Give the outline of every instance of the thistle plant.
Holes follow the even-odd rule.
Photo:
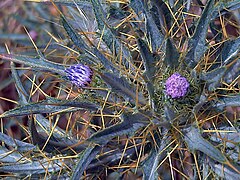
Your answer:
[[[0,117],[10,120],[17,117],[19,119],[28,117],[28,126],[21,126],[26,138],[22,140],[14,139],[2,132],[0,136],[2,143],[2,150],[0,171],[16,177],[55,179],[104,179],[108,178],[119,179],[159,179],[216,179],[221,178],[230,179],[239,178],[239,115],[240,99],[239,78],[240,67],[239,50],[240,44],[238,20],[231,14],[239,13],[238,0],[228,1],[217,0],[199,1],[175,1],[137,0],[113,2],[109,1],[91,0],[86,2],[52,1],[69,9],[67,14],[59,10],[59,17],[65,39],[62,41],[53,35],[59,46],[55,51],[66,54],[56,62],[44,56],[39,48],[35,57],[15,54],[0,54],[1,59],[11,61],[11,71],[19,97],[19,106],[3,113]],[[46,94],[47,88],[42,85],[39,74],[34,75],[35,72],[50,74],[52,82],[57,82],[54,86],[55,96]],[[23,67],[30,67],[33,75],[28,77],[31,89],[21,79],[21,74],[14,64],[20,62],[23,71],[30,71]],[[236,29],[236,34],[228,34],[223,21],[229,22]],[[33,101],[32,95],[37,91],[41,92],[44,96],[43,100]],[[96,24],[95,32],[89,32],[88,24]],[[57,127],[61,119],[65,120],[65,128]],[[202,13],[197,14],[192,10],[197,8]]]

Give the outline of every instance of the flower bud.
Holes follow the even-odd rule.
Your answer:
[[[76,64],[78,65],[74,65],[66,69],[65,72],[68,79],[74,84],[79,87],[85,87],[90,84],[90,83],[92,79],[93,72],[89,66],[81,64]]]

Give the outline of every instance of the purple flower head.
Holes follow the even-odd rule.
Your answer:
[[[186,95],[188,89],[190,85],[186,78],[182,76],[178,73],[173,73],[166,81],[166,85],[165,83],[166,91],[167,95],[171,96],[173,98],[180,98]]]
[[[77,64],[70,67],[65,70],[66,75],[70,81],[74,84],[79,87],[85,87],[91,82],[92,78],[93,72],[89,66],[81,64]]]

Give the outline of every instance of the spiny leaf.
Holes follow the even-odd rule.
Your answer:
[[[179,54],[179,53],[174,45],[170,39],[168,37],[166,45],[166,54],[164,60],[165,64],[169,66],[170,68],[175,69],[178,67],[179,63],[179,61],[178,60],[180,55]]]
[[[6,117],[22,116],[26,115],[35,114],[49,113],[60,112],[64,112],[64,113],[77,111],[82,109],[84,108],[69,108],[65,106],[55,106],[44,104],[34,103],[30,103],[30,104],[18,107],[14,109],[7,111],[0,115],[1,118]]]
[[[1,91],[10,85],[13,81],[12,77],[7,77],[9,78],[5,78],[5,79],[1,81],[0,86],[0,91]],[[22,70],[22,72],[23,72],[23,71]]]
[[[65,17],[62,16],[62,23],[64,28],[73,42],[82,52],[87,52],[85,51],[89,50],[89,47],[88,46],[81,37],[81,36],[77,34],[73,28],[68,22],[65,18]]]
[[[193,127],[188,128],[185,133],[184,137],[184,141],[187,143],[188,147],[191,151],[193,151],[197,150],[202,152],[210,157],[215,160],[221,163],[223,163],[227,162],[227,160],[225,156],[223,155],[221,151],[220,151],[216,148],[209,142],[202,137],[198,129],[192,126]]]
[[[206,43],[206,37],[208,26],[208,25],[210,22],[213,9],[214,1],[215,0],[209,0],[199,20],[196,28],[192,38],[190,39],[188,49],[190,49],[187,54],[185,58],[185,61],[188,66],[192,69],[196,66],[204,54],[207,48]]]
[[[238,58],[235,63],[232,64],[226,71],[223,78],[225,82],[230,84],[232,82],[238,77],[240,76],[240,58]]]
[[[55,163],[50,163],[46,160],[42,161],[44,162],[39,162],[39,160],[35,161],[27,163],[14,163],[13,165],[9,165],[1,166],[0,169],[1,172],[13,173],[17,173],[23,175],[23,174],[28,175],[39,174],[46,173],[46,168],[48,171],[49,172],[56,172],[60,170],[61,168],[62,167]],[[60,161],[59,163],[61,164]]]
[[[16,69],[15,70],[15,65],[12,61],[11,64],[11,70],[14,81],[16,85],[16,90],[17,88],[18,95],[20,99],[19,101],[21,102],[18,102],[22,105],[24,105],[28,103],[27,100],[28,97],[29,99],[29,96],[26,91],[22,84],[18,73]]]
[[[136,103],[136,99],[138,99],[138,102],[141,104],[146,104],[145,98],[140,94],[139,93],[137,98],[136,93],[136,92],[134,88],[130,85],[124,77],[119,78],[114,75],[115,74],[109,73],[103,73],[105,74],[100,74],[101,78],[110,86],[113,92],[121,94],[123,96],[125,96],[125,98],[129,98],[133,103]]]
[[[16,88],[18,93],[19,99],[20,97],[19,104],[23,106],[28,104],[27,98],[28,100],[29,98],[29,96],[26,91],[20,79],[18,71],[15,68],[15,66],[13,62],[11,62],[11,69],[13,78],[16,85]],[[54,126],[52,124],[51,126],[49,120],[48,120],[43,116],[39,114],[37,115],[36,116],[36,120],[44,127],[49,131],[52,129],[50,127]],[[64,134],[62,130],[58,127],[56,127],[55,130],[58,131],[59,134],[56,134],[57,138],[58,136],[59,138],[60,134]]]
[[[45,59],[41,58],[34,58],[26,56],[21,55],[7,54],[0,54],[0,58],[2,58],[14,62],[26,65],[31,67],[36,68],[43,71],[49,71],[47,72],[57,73],[61,75],[65,75],[64,70],[65,69],[63,65],[51,62]]]
[[[221,56],[223,64],[225,64],[225,65],[229,63],[229,62],[233,57],[237,56],[239,51],[240,51],[240,37],[238,38],[237,39],[224,42],[224,46],[221,52]]]
[[[79,156],[79,160],[76,167],[75,168],[73,172],[73,175],[71,177],[72,180],[80,179],[81,178],[83,173],[91,162],[96,156],[99,152],[101,149],[101,147],[99,146],[90,146],[84,150]],[[107,143],[106,139],[105,142],[106,143]]]
[[[99,0],[90,0],[92,4],[94,12],[95,12],[95,16],[98,24],[99,29],[102,31],[104,29],[105,25],[104,20],[106,23],[107,17],[107,16],[103,9],[103,8]],[[108,29],[107,31],[109,32]],[[113,39],[112,37],[111,40]]]
[[[160,28],[162,33],[163,32],[170,29],[172,25],[172,21],[171,12],[170,13],[169,9],[165,3],[161,0],[152,0],[153,6],[152,10],[151,8],[152,16],[157,24],[159,30]],[[159,23],[156,22],[159,21]]]
[[[1,33],[0,35],[0,39],[3,40],[5,39],[15,41],[23,40],[27,40],[30,38],[25,34],[15,34],[11,33],[13,34],[7,33]]]
[[[62,16],[62,22],[63,26],[70,37],[75,45],[83,52],[92,56],[95,55],[98,59],[104,66],[107,69],[114,71],[116,71],[113,64],[95,47],[91,47],[91,48],[87,45],[81,37],[82,36],[78,35],[71,25],[69,24],[65,18],[65,17]],[[91,57],[94,58],[96,57]]]
[[[146,12],[146,23],[147,33],[151,43],[153,53],[154,51],[155,53],[158,49],[162,48],[163,50],[165,47],[164,39],[164,35],[162,34],[158,28],[149,12]]]
[[[221,66],[223,67],[220,67],[212,71],[206,73],[202,73],[200,77],[202,80],[206,81],[206,85],[209,92],[211,92],[215,90],[219,87],[221,79],[222,79],[225,73],[227,68],[225,66]]]
[[[158,51],[156,50],[158,49],[164,45],[164,36],[160,31],[155,23],[153,18],[151,14],[148,9],[147,9],[145,4],[140,0],[131,0],[130,7],[134,10],[137,15],[141,12],[145,15],[146,21],[147,34],[151,43],[153,53],[154,52]]]
[[[86,8],[92,8],[91,5],[88,0],[73,0],[75,1],[69,0],[53,0],[45,1],[47,0],[43,1],[39,0],[40,1],[34,1],[38,3],[51,4],[54,2],[56,4],[68,6],[74,6],[75,8],[76,4],[82,8],[88,9]],[[27,1],[29,0],[25,0]]]
[[[93,9],[95,13],[95,15],[98,25],[98,27],[103,34],[102,39],[103,37],[103,40],[107,45],[109,49],[113,52],[116,51],[116,54],[120,54],[121,51],[123,51],[123,56],[124,56],[122,60],[124,65],[127,67],[130,65],[126,59],[131,59],[131,54],[129,50],[125,48],[120,41],[116,36],[116,32],[108,25],[104,24],[107,23],[107,16],[103,9],[101,4],[99,0],[91,0],[92,6],[93,4]]]
[[[108,141],[115,137],[126,134],[128,134],[132,133],[136,131],[140,128],[144,126],[148,123],[148,118],[144,115],[140,113],[135,113],[137,114],[123,114],[123,121],[120,123],[104,129],[92,135],[87,141],[94,142],[101,145],[102,144],[106,141]]]
[[[225,14],[230,12],[231,11],[238,10],[240,7],[240,1],[238,0],[234,0],[230,1],[219,1],[214,9],[212,17],[212,21],[213,20],[218,17]]]
[[[7,148],[0,146],[0,162],[9,163],[16,163],[20,161],[26,161],[26,160],[19,152],[15,151],[9,151]]]
[[[207,96],[205,92],[205,90],[203,90],[202,94],[201,94],[197,104],[195,105],[194,106],[192,112],[195,114],[199,113],[198,112],[201,108],[207,101]]]
[[[223,111],[225,107],[229,106],[236,107],[240,107],[240,93],[239,93],[235,95],[230,96],[232,95],[228,95],[227,97],[223,97],[218,99],[216,103],[216,101],[211,102],[213,103],[213,107],[218,109],[219,111]]]
[[[230,127],[225,125],[218,128],[219,132],[217,134],[213,135],[210,136],[210,140],[215,142],[218,143],[226,142],[225,145],[226,148],[231,148],[232,151],[231,152],[227,152],[228,156],[229,154],[233,155],[235,150],[237,152],[239,148],[238,144],[240,144],[240,137],[239,130],[240,132],[240,127],[236,126],[237,127]],[[238,160],[237,156],[236,158],[232,158],[233,161],[234,159],[236,163]]]
[[[135,0],[131,0],[130,3],[130,7],[134,10],[137,15],[139,15],[142,11],[143,13],[144,7],[144,1]]]
[[[113,64],[113,63],[108,60],[98,49],[94,47],[92,50],[93,54],[98,58],[103,65],[104,65],[105,69],[110,70],[113,72],[117,73],[118,71]]]
[[[150,96],[151,101],[152,100],[154,95],[154,91],[153,82],[152,84],[155,75],[156,69],[156,61],[153,56],[146,44],[143,40],[139,39],[138,40],[138,46],[140,53],[141,56],[144,63],[145,71],[144,73],[148,91]]]
[[[57,105],[55,106],[61,105],[59,106],[75,107],[86,109],[94,111],[99,109],[101,107],[93,103],[87,101],[79,100],[62,100],[54,98],[49,98],[45,100],[40,102],[42,104]]]
[[[139,39],[138,40],[138,45],[140,53],[141,56],[144,63],[145,68],[145,72],[144,72],[149,81],[152,81],[154,77],[156,70],[156,61],[153,56],[146,44],[143,40]]]
[[[159,159],[160,159],[158,152],[154,149],[153,149],[146,160],[143,163],[143,179],[150,180],[154,180],[158,178],[157,167],[159,163]]]
[[[219,164],[210,159],[209,162],[211,168],[214,172],[215,173],[220,177],[224,179],[232,180],[236,180],[239,179],[239,173],[238,173],[229,167],[225,165]],[[240,167],[236,165],[235,165],[239,171],[240,171]]]
[[[115,164],[119,164],[120,159],[125,160],[130,159],[135,156],[136,156],[136,151],[137,153],[140,149],[140,146],[133,146],[135,147],[131,147],[127,148],[124,154],[122,152],[123,147],[118,148],[113,150],[114,151],[109,152],[106,154],[101,154],[91,162],[87,168],[87,171],[91,173],[94,172],[92,173],[98,172],[104,169],[105,167],[105,165],[111,164],[111,165]]]
[[[158,178],[159,176],[157,172],[157,168],[159,164],[159,163],[163,158],[165,155],[165,153],[162,153],[163,149],[165,149],[168,145],[170,142],[170,137],[165,136],[161,139],[157,138],[155,138],[156,144],[157,142],[156,147],[152,148],[152,150],[148,157],[147,158],[143,163],[142,161],[143,171],[143,175],[144,175],[143,179],[150,180],[154,180]]]
[[[113,18],[115,21],[115,19],[117,20],[121,20],[125,18],[127,18],[128,14],[129,16],[130,14],[131,13],[118,6],[110,5],[108,16],[109,18]]]
[[[165,106],[164,104],[164,117],[165,121],[169,122],[173,122],[175,120],[176,116],[176,115],[172,107],[170,107],[166,104]]]
[[[87,147],[84,145],[76,143],[78,142],[74,143],[70,142],[63,139],[62,139],[58,141],[52,140],[51,138],[49,139],[38,133],[38,132],[35,125],[34,120],[30,120],[29,128],[31,133],[31,137],[33,142],[33,144],[38,145],[40,149],[45,150],[43,151],[51,153],[58,152],[71,154],[75,154],[75,152],[80,152],[82,151]]]
[[[20,152],[28,151],[32,150],[36,148],[34,145],[24,142],[14,139],[11,137],[0,132],[0,140],[4,142],[6,144],[15,148]]]
[[[47,119],[42,115],[40,114],[36,114],[36,116],[35,117],[37,122],[43,127],[48,131],[46,132],[51,132],[52,128],[53,126],[54,128],[54,122],[52,122]],[[66,136],[66,132],[62,129],[60,127],[56,126],[54,129],[54,137],[59,138],[57,139],[61,139],[64,136]]]
[[[149,14],[146,14],[146,25],[148,36],[151,42],[152,50],[154,52],[158,51],[158,49],[162,48],[163,51],[165,47],[164,39],[164,36],[159,30],[157,27],[157,26],[154,22],[152,18]]]
[[[83,109],[93,110],[97,110],[99,108],[95,104],[87,102],[71,101],[59,100],[51,98],[51,99],[44,100],[36,103],[30,103],[16,108],[5,112],[6,113],[1,114],[0,117],[5,117],[20,116],[34,114],[50,113],[59,112],[64,112],[64,113],[77,111]]]

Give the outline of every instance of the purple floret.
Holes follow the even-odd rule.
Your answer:
[[[93,72],[89,66],[81,64],[77,64],[70,67],[65,70],[66,75],[70,81],[74,84],[79,87],[84,87],[91,83]]]
[[[167,95],[168,95],[175,99],[180,98],[186,95],[187,92],[190,85],[186,78],[182,76],[178,73],[174,73],[168,78],[165,85],[166,89],[166,91]]]

